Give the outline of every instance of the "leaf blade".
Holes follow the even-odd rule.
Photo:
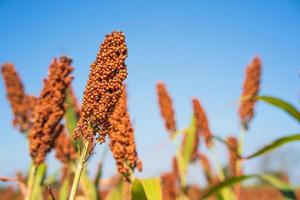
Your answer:
[[[162,200],[162,198],[161,183],[160,178],[151,178],[147,179],[136,179],[133,184],[132,189],[132,199],[135,200]]]
[[[267,153],[280,147],[284,145],[285,144],[296,141],[300,141],[300,134],[295,134],[291,135],[283,137],[280,138],[267,145],[253,153],[248,156],[245,157],[245,159],[250,159],[261,155]]]
[[[264,102],[269,103],[269,104],[277,107],[288,113],[291,116],[299,122],[300,122],[300,113],[297,108],[286,101],[282,99],[276,97],[268,96],[258,96],[257,99]]]

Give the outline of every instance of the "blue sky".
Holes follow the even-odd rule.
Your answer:
[[[0,0],[0,64],[8,61],[13,62],[21,76],[28,93],[38,95],[42,87],[42,78],[47,77],[47,69],[52,58],[65,54],[74,58],[74,85],[77,96],[80,100],[88,76],[89,66],[94,60],[100,44],[106,34],[114,30],[121,30],[125,32],[129,51],[127,62],[129,74],[127,81],[129,92],[129,104],[131,116],[136,130],[136,139],[139,153],[144,163],[144,172],[137,176],[155,176],[169,169],[174,151],[174,147],[169,140],[159,113],[155,91],[155,83],[160,79],[166,83],[173,98],[179,127],[183,128],[188,124],[191,114],[191,98],[196,97],[200,99],[207,112],[213,132],[218,135],[238,134],[237,101],[239,97],[244,76],[244,69],[254,56],[259,55],[263,61],[262,94],[274,95],[288,100],[298,106],[299,102],[299,82],[298,72],[300,65],[299,49],[300,45],[300,1],[268,0],[263,2],[258,0],[236,1],[131,1],[42,1],[28,1]],[[0,153],[0,175],[12,175],[18,170],[25,171],[30,162],[27,144],[23,136],[11,127],[12,114],[5,96],[3,81],[0,81]],[[260,102],[256,110],[256,117],[246,138],[245,152],[249,153],[275,138],[297,132],[300,126],[284,113]],[[109,155],[106,165],[106,177],[114,174],[114,162]],[[247,163],[247,172],[254,172],[259,164],[259,159]],[[52,171],[60,167],[51,154],[47,159]],[[90,168],[92,173],[102,154],[98,153],[91,160]],[[191,181],[198,182],[199,168],[193,166],[191,171],[198,176],[191,176]],[[226,152],[219,146],[218,151],[223,162],[226,162]],[[284,148],[299,152],[299,143]],[[104,147],[98,147],[99,152]]]

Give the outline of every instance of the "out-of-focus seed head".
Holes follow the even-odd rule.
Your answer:
[[[162,187],[163,195],[163,199],[166,200],[172,200],[176,199],[176,175],[173,174],[175,173],[170,172],[169,173],[165,173],[161,175]]]
[[[226,141],[227,141],[228,145],[229,159],[229,172],[232,176],[236,176],[240,174],[239,173],[237,170],[238,152],[238,142],[236,137],[232,136],[228,137]]]
[[[78,127],[74,132],[74,139],[78,138],[82,136],[85,140],[92,141],[96,138],[101,143],[103,143],[106,135],[110,126],[109,119],[113,112],[122,94],[122,84],[127,76],[127,70],[125,62],[127,55],[127,46],[126,46],[124,33],[120,32],[113,32],[105,36],[105,41],[101,44],[100,49],[95,62],[90,66],[90,73],[84,93],[80,119],[77,125]]]
[[[56,59],[54,59],[49,67],[48,78],[44,80],[44,86],[41,92],[38,100],[35,106],[34,113],[34,117],[33,124],[28,134],[29,140],[30,153],[34,163],[38,165],[44,161],[46,154],[50,151],[53,146],[56,137],[59,131],[59,127],[58,125],[63,116],[65,112],[64,102],[66,97],[65,92],[73,78],[70,75],[73,69],[70,65],[61,62]]]
[[[212,185],[217,184],[215,183],[219,182],[218,178],[214,175],[213,169],[211,165],[209,160],[205,154],[199,153],[198,156],[198,158],[202,167],[203,168],[206,179],[209,184]]]
[[[199,136],[203,136],[205,140],[207,147],[211,147],[213,145],[212,136],[211,129],[210,131],[208,120],[205,112],[202,106],[201,105],[199,100],[194,98],[192,101],[193,105],[193,109],[195,120],[196,126],[196,130]]]
[[[176,178],[176,181],[177,179],[179,183],[181,181],[179,169],[178,164],[177,158],[175,157],[173,157],[172,162],[172,172]]]
[[[172,99],[171,98],[168,92],[164,83],[162,82],[158,82],[156,86],[157,93],[158,97],[159,109],[160,107],[160,112],[165,122],[166,129],[170,132],[171,136],[175,133],[176,129],[176,125],[175,114],[173,107]]]
[[[127,98],[125,86],[124,85],[123,93],[121,98],[115,110],[110,119],[111,127],[109,134],[110,142],[109,146],[116,161],[117,168],[119,172],[124,176],[127,181],[131,181],[127,178],[129,178],[130,174],[135,168],[142,169],[142,164],[138,157],[134,137],[134,130],[131,123],[130,118],[127,107]]]
[[[1,70],[5,84],[6,89],[7,97],[10,103],[14,116],[13,123],[14,127],[17,127],[21,132],[25,132],[29,130],[32,124],[33,116],[33,110],[36,100],[37,99],[33,96],[27,95],[24,90],[23,85],[19,76],[15,69],[14,65],[10,63],[6,63],[2,66]]]
[[[248,129],[249,124],[252,119],[253,119],[254,115],[254,107],[256,103],[256,98],[259,92],[260,87],[261,71],[261,62],[260,58],[256,57],[255,57],[250,65],[247,66],[245,73],[245,78],[243,86],[243,90],[241,98],[241,103],[239,109],[239,114],[242,126],[246,129]]]
[[[65,164],[76,159],[76,152],[70,138],[67,135],[65,131],[65,129],[63,125],[58,125],[58,134],[56,138],[54,143],[55,155],[58,160]]]

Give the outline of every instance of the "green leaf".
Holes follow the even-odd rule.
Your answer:
[[[80,183],[82,187],[84,193],[87,198],[87,199],[92,200],[97,200],[98,198],[98,194],[97,189],[93,181],[89,178],[88,173],[86,169],[84,169],[81,176]]]
[[[71,185],[70,181],[70,177],[67,176],[67,178],[66,176],[62,183],[59,190],[59,199],[62,200],[68,200],[69,195],[70,183]]]
[[[196,118],[192,117],[191,123],[188,129],[187,128],[184,134],[185,139],[183,140],[184,144],[180,147],[182,148],[181,150],[183,158],[183,159],[186,169],[189,164],[191,159],[191,158],[193,150],[194,144],[196,140],[196,132],[195,119]]]
[[[151,178],[149,179],[135,179],[135,180],[132,187],[132,199],[135,200],[162,200],[162,194],[160,178]]]
[[[285,200],[296,200],[296,196],[294,192],[294,187],[293,189],[290,185],[283,181],[272,175],[264,174],[260,175],[259,174],[259,178],[270,184],[275,187],[281,192],[284,197]]]
[[[123,181],[120,181],[120,183],[110,191],[105,199],[108,200],[119,200],[123,198],[123,192],[124,186]]]
[[[254,153],[244,158],[249,159],[250,159],[261,155],[269,152],[276,149],[285,144],[296,141],[300,141],[300,134],[293,134],[295,135],[286,136],[278,139],[269,144],[264,147],[260,149]]]
[[[235,184],[245,180],[254,177],[250,175],[245,175],[243,176],[238,176],[229,178],[222,182],[209,188],[202,196],[201,199],[204,199],[214,194],[220,193],[221,191],[222,190],[226,188],[234,185]]]
[[[72,135],[74,130],[77,126],[77,123],[79,119],[78,112],[77,114],[75,106],[72,102],[72,100],[70,88],[68,88],[66,94],[67,92],[66,100],[65,98],[66,109],[65,116],[64,116],[68,132],[72,139]],[[74,141],[75,140],[71,139],[74,146],[77,151],[78,151],[78,145],[81,150],[83,146],[83,144],[82,140],[78,140]],[[76,142],[77,144],[74,143]]]
[[[201,199],[205,199],[214,194],[216,194],[222,190],[222,189],[233,186],[237,183],[244,181],[251,178],[258,178],[268,183],[278,189],[283,195],[286,200],[296,200],[296,197],[292,187],[291,186],[272,175],[264,174],[258,175],[260,174],[251,174],[253,175],[249,175],[237,176],[229,178],[222,182],[216,185],[211,187],[202,195]]]
[[[196,140],[196,134],[195,120],[194,115],[191,120],[190,126],[186,129],[182,131],[182,135],[184,136],[184,139],[182,144],[179,144],[179,146],[177,149],[176,157],[177,161],[180,178],[181,187],[184,188],[186,185],[186,180],[188,165],[190,164],[191,158],[193,151],[194,144]]]
[[[279,108],[285,111],[286,112],[295,119],[299,122],[300,122],[300,112],[297,110],[298,109],[289,103],[281,99],[275,97],[269,96],[258,96],[257,99],[261,101],[263,101]]]
[[[43,199],[42,195],[43,191],[43,187],[46,174],[47,169],[47,165],[43,163],[39,165],[38,164],[35,176],[34,181],[32,192],[32,198],[36,200],[41,199]]]

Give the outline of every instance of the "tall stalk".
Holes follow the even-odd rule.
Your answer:
[[[29,174],[29,176],[27,184],[27,189],[28,187],[27,193],[25,199],[26,200],[31,200],[32,196],[32,192],[34,183],[35,176],[37,168],[37,166],[33,163],[31,166]]]
[[[79,183],[82,172],[85,166],[87,160],[90,153],[89,150],[90,142],[88,141],[87,140],[84,144],[84,148],[80,156],[75,173],[75,176],[72,185],[71,192],[69,198],[69,200],[74,200],[75,198],[76,193]]]

